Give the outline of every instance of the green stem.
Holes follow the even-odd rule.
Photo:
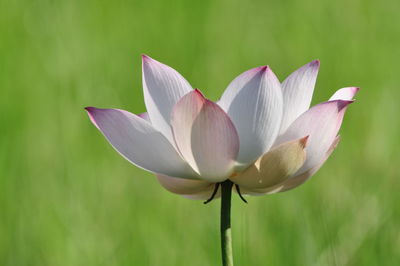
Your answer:
[[[221,240],[222,262],[222,266],[233,266],[232,246],[231,225],[231,200],[232,188],[233,184],[229,179],[221,183],[221,219],[220,223],[221,235]]]

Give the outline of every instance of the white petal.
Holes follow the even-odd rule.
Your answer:
[[[232,172],[239,148],[239,142],[236,130],[232,122],[224,111],[216,104],[204,98],[198,90],[194,90],[183,97],[172,110],[171,123],[176,143],[181,153],[185,159],[200,175],[202,179],[217,182],[225,180]]]
[[[324,158],[326,153],[336,137],[341,125],[346,108],[352,101],[334,100],[336,101],[330,101],[319,104],[313,107],[294,121],[283,135],[279,136],[277,140],[276,145],[290,140],[297,139],[308,134],[309,136],[308,144],[306,148],[307,158],[303,166],[299,170],[296,175],[299,175],[313,168],[318,165],[320,161]]]
[[[271,187],[285,180],[297,172],[297,171],[303,164],[306,158],[305,148],[308,137],[305,137],[300,139],[284,143],[272,149],[262,156],[252,165],[244,171],[235,176],[229,178],[230,180],[241,187],[249,189],[258,189]]]
[[[214,191],[214,186],[212,187],[210,187],[209,190],[193,194],[186,195],[182,195],[183,197],[194,200],[206,200],[210,199],[210,198]],[[213,195],[213,200],[219,198],[221,195],[221,188],[218,188],[218,190],[214,196]]]
[[[240,191],[242,195],[261,196],[265,195],[272,194],[279,192],[283,185],[279,184],[268,188],[262,189],[249,189],[245,187],[240,187]]]
[[[156,175],[159,182],[164,188],[173,193],[184,196],[188,198],[197,199],[207,199],[211,196],[215,186],[215,184],[207,181],[201,180],[194,180],[178,178],[164,175]]]
[[[152,172],[174,176],[185,178],[198,178],[198,176],[191,168],[181,157],[165,136],[153,128],[152,125],[140,117],[126,111],[117,109],[100,109],[92,107],[86,108],[92,121],[96,126],[100,130],[115,149],[130,162],[139,167]]]
[[[225,91],[218,103],[228,114],[232,120],[237,130],[240,141],[240,149],[237,161],[244,166],[246,166],[253,162],[264,153],[269,150],[276,138],[280,127],[283,105],[282,94],[280,84],[277,78],[269,67],[263,66],[245,72],[232,81]]]
[[[169,124],[172,108],[181,97],[192,90],[192,88],[188,82],[176,71],[170,67],[144,55],[142,58],[143,78],[143,84],[145,103],[150,120],[153,126],[164,134],[168,139],[172,141],[172,132]]]
[[[347,87],[345,88],[339,89],[339,90],[335,92],[329,100],[329,101],[336,100],[353,100],[353,98],[355,95],[359,90],[359,88],[357,87]]]
[[[282,84],[283,102],[284,108],[280,133],[284,132],[294,120],[298,117],[303,113],[309,109],[312,98],[320,63],[317,59],[300,68],[287,77]]]

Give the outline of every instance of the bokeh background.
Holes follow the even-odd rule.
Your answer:
[[[145,53],[177,69],[196,87],[202,89],[209,98],[216,100],[230,81],[238,74],[252,67],[269,64],[281,80],[300,66],[314,59],[321,59],[321,68],[312,103],[327,100],[336,89],[347,86],[358,86],[362,88],[355,103],[349,107],[341,132],[342,141],[332,157],[310,182],[292,191],[264,197],[250,197],[248,206],[235,197],[233,201],[233,229],[235,260],[237,265],[393,265],[400,264],[400,185],[399,181],[400,141],[399,99],[400,23],[398,13],[400,2],[396,0],[347,0],[325,1],[299,0],[271,1],[210,0],[194,1],[181,0],[111,1],[96,0],[34,1],[0,0],[0,265],[8,266],[175,265],[219,265],[219,200],[207,205],[179,197],[163,190],[152,175],[134,167],[118,155],[89,121],[82,107],[89,106],[123,108],[135,113],[145,111],[141,83],[141,54]]]

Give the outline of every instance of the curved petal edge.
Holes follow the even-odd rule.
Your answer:
[[[207,99],[196,89],[180,99],[173,109],[171,117],[171,123],[176,144],[183,157],[202,178],[209,181],[219,182],[227,179],[233,170],[239,149],[239,139],[235,127],[230,119],[227,115],[218,105]]]
[[[346,88],[342,88],[336,91],[329,100],[329,101],[338,100],[353,100],[353,97],[357,94],[360,89],[359,87],[344,87]]]
[[[149,118],[154,127],[161,132],[171,141],[173,140],[171,129],[169,124],[171,112],[173,107],[181,97],[192,90],[192,88],[188,81],[174,69],[149,57],[150,56],[142,55],[142,79],[145,103]]]
[[[256,162],[243,172],[230,178],[230,180],[241,187],[249,189],[259,189],[271,187],[285,180],[294,174],[303,164],[306,158],[306,154],[305,149],[308,137],[307,136],[300,139],[284,143],[274,148],[259,158]]]
[[[270,149],[279,132],[283,108],[282,92],[279,80],[268,66],[263,66],[246,71],[233,80],[227,88],[218,103],[227,113],[232,120],[237,130],[240,141],[240,148],[237,160],[241,169],[245,168],[259,157]]]
[[[330,101],[319,104],[313,107],[296,119],[284,133],[280,136],[279,136],[275,145],[307,135],[309,135],[308,144],[306,148],[307,156],[306,160],[303,166],[298,170],[297,175],[299,175],[313,168],[324,158],[326,153],[336,137],[341,126],[346,109],[353,101],[337,100]]]
[[[282,122],[280,130],[281,133],[285,131],[295,119],[296,119],[303,113],[309,109],[320,65],[320,60],[314,60],[295,71],[286,78],[282,84],[283,101],[284,109],[282,118]]]
[[[102,109],[91,107],[87,107],[86,109],[91,120],[95,126],[99,129],[114,148],[118,152],[125,158],[133,164],[141,168],[151,172],[175,176],[185,178],[198,178],[198,176],[182,158],[173,146],[164,135],[152,127],[150,123],[136,115],[126,111],[118,109]]]

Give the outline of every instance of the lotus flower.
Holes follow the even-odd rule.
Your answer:
[[[310,62],[294,72],[281,83],[268,66],[262,66],[244,72],[231,82],[218,102],[214,102],[204,97],[198,89],[194,89],[177,71],[147,56],[142,57],[144,98],[147,112],[137,115],[118,109],[102,109],[87,107],[88,114],[93,123],[120,154],[133,164],[156,175],[158,180],[163,187],[172,192],[193,199],[204,199],[209,198],[216,184],[229,179],[245,194],[256,195],[286,191],[294,188],[305,182],[318,170],[331,154],[339,142],[338,134],[346,109],[359,89],[355,87],[341,88],[327,101],[309,108],[320,64],[318,60]]]

